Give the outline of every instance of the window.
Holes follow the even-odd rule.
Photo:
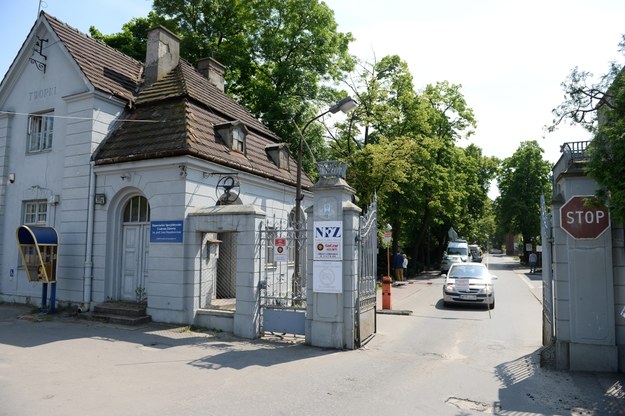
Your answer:
[[[274,249],[275,239],[277,235],[276,230],[272,227],[266,227],[266,266],[275,266]]]
[[[123,217],[123,221],[127,223],[136,222],[150,222],[150,211],[149,204],[146,198],[142,196],[135,196],[127,203],[124,212]]]
[[[46,200],[40,200],[38,201],[31,201],[25,202],[24,211],[24,218],[23,223],[33,225],[45,225],[47,222],[47,209],[48,205]]]
[[[52,144],[54,119],[51,112],[44,114],[34,114],[29,117],[28,134],[28,152],[31,153],[40,152],[51,148]]]
[[[245,134],[240,127],[234,127],[232,131],[233,140],[232,145],[232,149],[239,152],[244,153],[244,148]]]
[[[245,154],[246,147],[245,144],[248,131],[245,125],[239,121],[221,123],[215,126],[216,135],[229,149],[236,152]]]
[[[30,225],[45,226],[47,223],[47,209],[48,205],[46,200],[36,200],[34,201],[30,201],[24,202],[24,207],[23,224]],[[23,259],[27,264],[35,264],[38,256],[37,251],[34,245],[27,247],[23,247],[23,258],[20,256],[18,260],[18,267],[23,267],[24,265]]]

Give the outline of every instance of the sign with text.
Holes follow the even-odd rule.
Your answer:
[[[283,262],[288,261],[287,242],[286,238],[274,238],[274,262]]]
[[[150,238],[150,243],[181,243],[183,240],[183,221],[174,220],[172,221],[151,221]]]
[[[560,225],[562,229],[575,239],[596,239],[610,227],[610,220],[608,208],[602,204],[593,196],[572,196],[560,209]]]
[[[327,260],[331,261],[336,260],[342,260],[343,234],[342,221],[314,221],[314,253],[313,260]]]

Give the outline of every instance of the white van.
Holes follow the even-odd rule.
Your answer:
[[[468,245],[466,241],[462,240],[457,240],[448,242],[447,248],[443,256],[441,263],[441,273],[446,273],[449,269],[452,263],[464,262],[468,262],[469,250]]]

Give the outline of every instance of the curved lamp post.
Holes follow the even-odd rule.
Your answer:
[[[296,181],[295,216],[295,257],[293,283],[293,293],[295,298],[301,298],[301,280],[300,265],[301,243],[300,239],[301,221],[301,202],[303,198],[301,186],[302,162],[304,140],[304,132],[311,123],[329,113],[335,114],[340,111],[346,114],[358,106],[358,102],[349,96],[341,100],[324,112],[321,113],[308,121],[301,130],[298,128],[300,136],[298,148],[297,162]]]

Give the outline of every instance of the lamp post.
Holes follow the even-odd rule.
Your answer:
[[[295,251],[293,283],[293,293],[295,298],[301,298],[301,280],[300,265],[301,243],[300,237],[301,223],[301,202],[303,198],[301,182],[302,168],[302,162],[304,139],[304,132],[311,123],[329,113],[335,114],[339,111],[347,113],[357,107],[359,103],[349,96],[341,100],[324,112],[321,113],[308,121],[301,130],[296,126],[300,135],[298,149],[297,159],[296,182],[295,217]]]

